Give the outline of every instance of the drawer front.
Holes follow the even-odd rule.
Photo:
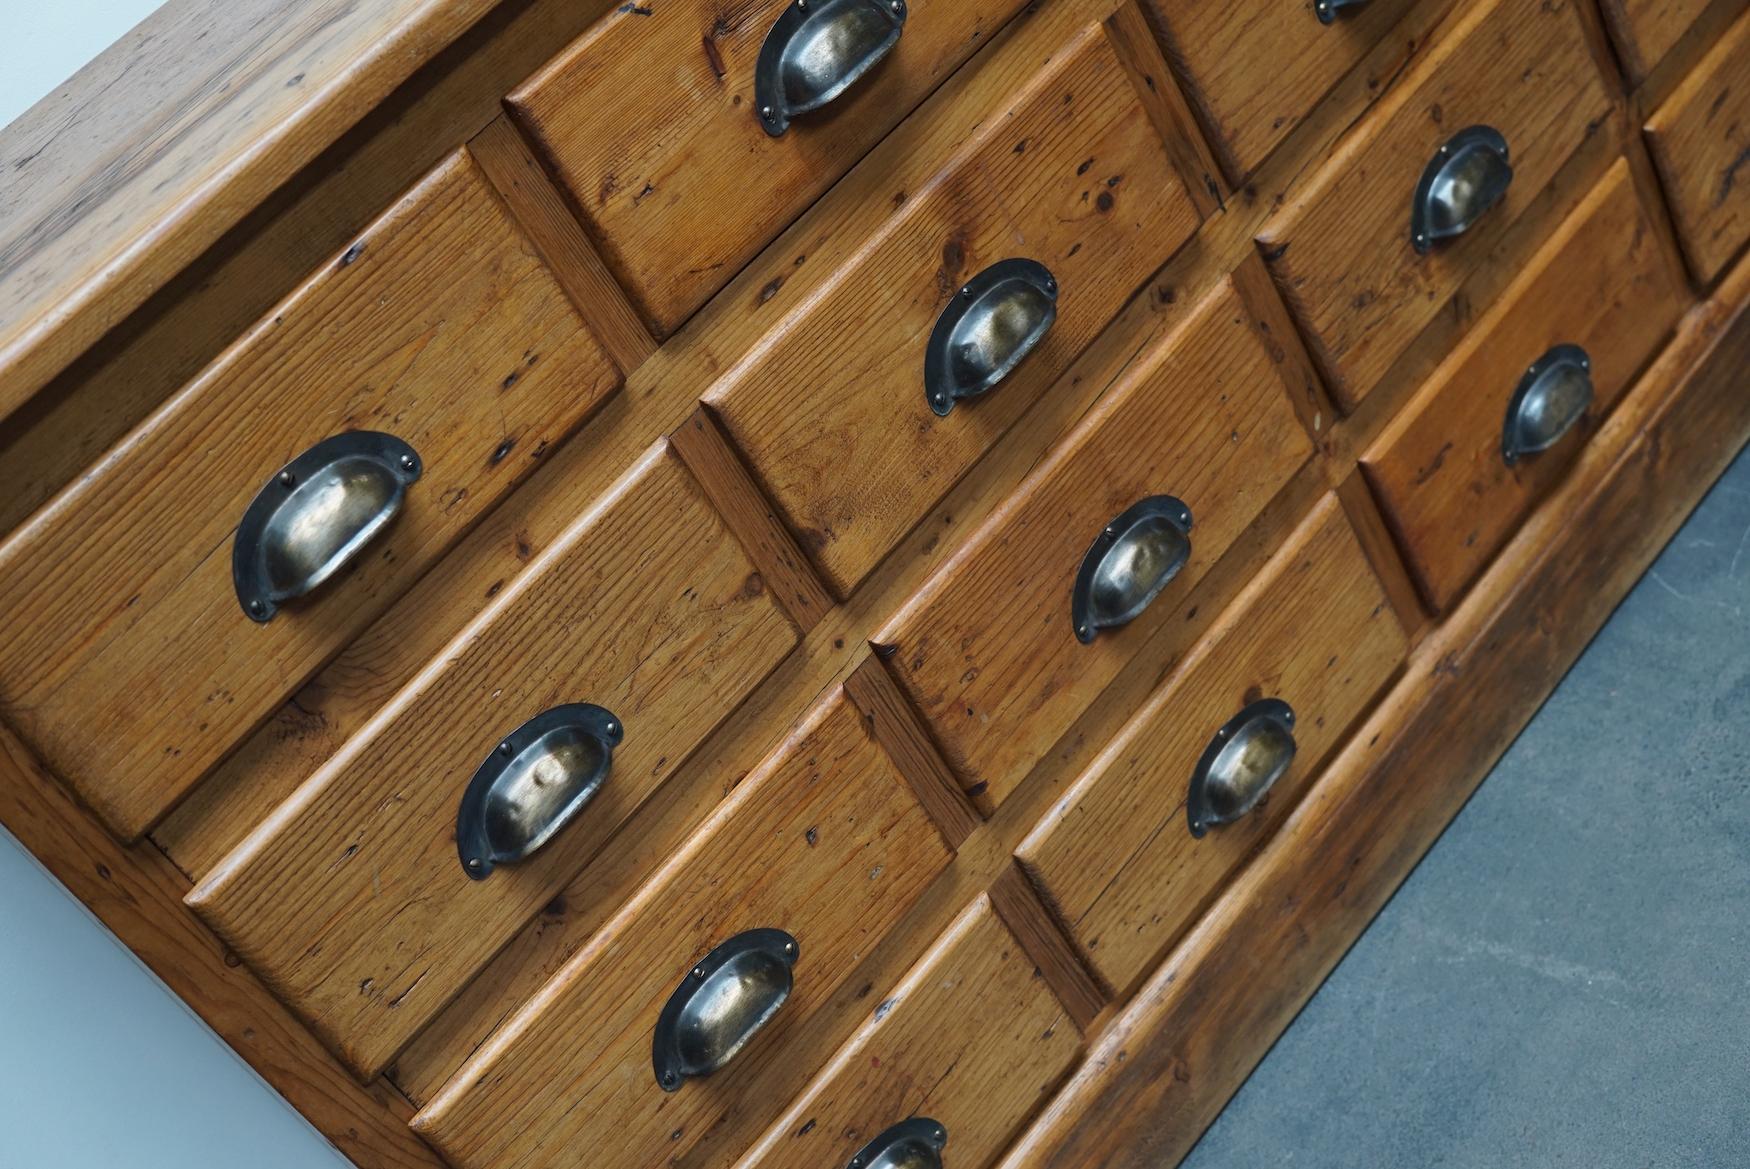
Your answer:
[[[1439,313],[1497,236],[1546,185],[1611,107],[1573,0],[1496,0],[1459,9],[1428,56],[1343,144],[1319,173],[1265,226],[1258,243],[1340,405],[1350,409],[1371,391],[1412,340]],[[1423,256],[1412,245],[1411,212],[1419,184],[1441,147],[1462,130],[1477,125],[1493,126],[1507,140],[1513,176],[1505,197],[1461,236],[1435,241]]]
[[[1327,496],[1200,645],[1076,782],[1018,850],[1020,860],[1097,974],[1120,992],[1135,983],[1202,910],[1211,895],[1286,815],[1316,769],[1401,665],[1407,639],[1336,498]],[[1243,816],[1193,837],[1186,804],[1195,773],[1219,728],[1264,698],[1286,701],[1294,712],[1292,763],[1268,791],[1268,799]]]
[[[1599,0],[1613,41],[1630,79],[1636,82],[1643,81],[1708,7],[1709,0]]]
[[[1364,469],[1428,602],[1444,611],[1505,541],[1538,496],[1559,477],[1585,438],[1673,327],[1685,304],[1681,285],[1637,192],[1626,162],[1619,161],[1549,241],[1363,458]],[[1557,445],[1508,463],[1502,444],[1509,412],[1534,363],[1562,344],[1578,346],[1589,356],[1593,404]]]
[[[1690,266],[1701,280],[1712,281],[1750,238],[1750,80],[1746,76],[1746,61],[1750,59],[1750,12],[1746,12],[1652,117],[1645,129]]]
[[[657,1165],[683,1156],[733,1112],[762,1124],[783,1105],[758,1086],[765,1071],[786,1075],[786,1037],[804,1026],[951,859],[941,837],[849,701],[835,691],[793,737],[751,775],[697,837],[445,1086],[413,1122],[459,1169],[537,1169],[574,1165],[583,1151],[611,1149],[627,1165]],[[657,1084],[652,1053],[663,1010],[699,964],[726,942],[752,929],[782,929],[797,943],[792,992],[749,1043],[709,1078],[685,1080],[670,1093]]]
[[[1207,0],[1142,0],[1209,134],[1209,142],[1235,186],[1241,184],[1412,7],[1416,0],[1372,0],[1360,7],[1339,8],[1329,24],[1321,22],[1315,0],[1239,0],[1233,3],[1211,3]]]
[[[458,154],[437,170],[203,373],[0,547],[0,589],[13,625],[0,644],[0,698],[5,716],[119,836],[140,836],[245,735],[395,598],[618,385],[618,375],[470,159]],[[246,613],[233,578],[233,538],[257,494],[278,490],[282,468],[320,441],[350,430],[385,431],[412,446],[421,469],[398,514],[337,577],[260,624]]]
[[[928,1118],[946,1133],[943,1161],[957,1169],[981,1169],[993,1163],[1017,1130],[1046,1100],[1080,1054],[1080,1036],[1033,962],[984,897],[959,918],[788,1111],[738,1164],[738,1169],[813,1169],[844,1166],[894,1125],[913,1118]]]
[[[604,501],[559,539],[464,633],[190,893],[190,903],[357,1072],[373,1075],[532,917],[796,644],[798,635],[676,456],[659,444]],[[593,703],[612,713],[624,727],[604,782],[570,825],[528,858],[472,880],[457,852],[459,808],[465,788],[498,743],[545,710],[571,703]]]
[[[1277,347],[1230,280],[1212,292],[1184,323],[1148,351],[995,516],[877,638],[895,676],[928,722],[962,783],[983,811],[996,807],[1132,656],[1140,644],[1309,457],[1312,446],[1294,414]],[[1144,498],[1166,495],[1188,504],[1193,520],[1189,559],[1143,615],[1126,627],[1102,630],[1089,645],[1078,640],[1072,618],[1072,593],[1091,542],[1116,517]]]
[[[1092,25],[943,165],[938,179],[906,199],[881,233],[795,320],[783,324],[757,357],[714,386],[705,397],[835,591],[843,599],[1095,337],[1126,300],[1196,229],[1200,220],[1102,26]],[[990,265],[1011,259],[1034,260],[1049,269],[1059,290],[1056,322],[1001,384],[939,418],[926,393],[926,352],[943,313],[966,301],[961,290]]]
[[[510,108],[544,153],[551,170],[585,217],[607,261],[660,335],[674,330],[1025,5],[1023,0],[910,0],[901,37],[885,59],[826,107],[798,117],[781,137],[769,137],[759,120],[754,79],[762,45],[791,0],[668,0],[650,5],[621,5],[566,53],[509,97]]]

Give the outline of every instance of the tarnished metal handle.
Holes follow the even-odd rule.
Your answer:
[[[603,707],[587,704],[569,704],[550,709],[523,724],[499,744],[475,772],[462,797],[457,818],[456,840],[462,867],[472,879],[484,880],[496,866],[516,863],[533,854],[570,823],[598,792],[611,770],[614,750],[625,734],[621,721]]]
[[[793,0],[775,23],[763,43],[755,73],[755,104],[762,127],[773,137],[784,135],[794,116],[818,109],[836,98],[882,60],[899,41],[908,13],[905,0]]]
[[[846,1169],[943,1169],[942,1153],[948,1138],[946,1128],[937,1121],[924,1117],[914,1117],[890,1127],[878,1135],[847,1163]]]
[[[1522,457],[1550,449],[1578,424],[1593,403],[1594,393],[1589,354],[1577,345],[1559,345],[1544,354],[1525,372],[1510,401],[1503,433],[1502,454],[1507,466],[1515,465]]]
[[[973,277],[948,304],[939,317],[926,349],[924,379],[927,400],[935,414],[947,416],[959,400],[982,394],[1000,384],[1038,345],[1055,325],[1059,284],[1045,265],[1029,259],[1009,259],[996,263]]]
[[[800,953],[794,937],[779,929],[753,929],[724,941],[694,966],[673,993],[659,1016],[653,1040],[653,1067],[658,1084],[666,1092],[676,1091],[689,1079],[708,1076],[728,1064],[787,1001],[793,988],[792,969]]]
[[[269,622],[285,602],[308,594],[346,565],[402,508],[407,486],[418,479],[423,468],[412,446],[389,434],[356,430],[323,440],[281,468],[255,496],[238,524],[233,545],[233,581],[239,603],[252,621]]]
[[[1287,702],[1272,698],[1251,703],[1217,731],[1193,772],[1186,808],[1191,835],[1201,838],[1211,826],[1230,823],[1251,812],[1289,768],[1296,752],[1294,711]]]
[[[1508,142],[1500,132],[1484,124],[1463,129],[1441,146],[1425,168],[1414,195],[1411,222],[1411,242],[1417,254],[1426,254],[1436,242],[1462,234],[1505,195],[1513,178]]]
[[[1329,25],[1336,20],[1342,10],[1364,6],[1368,0],[1315,0],[1315,12],[1320,22]]]
[[[1156,496],[1142,500],[1111,520],[1094,540],[1083,559],[1072,594],[1072,619],[1075,636],[1084,644],[1093,642],[1099,630],[1121,626],[1137,618],[1183,568],[1191,553],[1190,532],[1193,522],[1190,510],[1182,501],[1170,496]]]

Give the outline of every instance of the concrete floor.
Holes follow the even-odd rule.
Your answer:
[[[1271,1166],[1479,1169],[1743,1169],[1750,1166],[1750,452],[1723,477],[1427,856],[1184,1162],[1185,1169],[1248,1169]]]

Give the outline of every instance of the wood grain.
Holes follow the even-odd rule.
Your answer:
[[[1200,219],[1103,27],[1091,22],[987,119],[980,132],[942,159],[923,190],[895,185],[891,197],[896,209],[879,232],[797,315],[776,323],[757,356],[728,372],[704,396],[840,599],[844,599],[1064,370],[1144,281],[1196,231]],[[992,264],[1015,256],[1039,261],[1052,271],[1061,290],[1057,321],[1045,339],[1001,385],[938,419],[924,394],[924,353],[936,323],[967,281]]]
[[[868,721],[870,733],[891,758],[942,833],[947,846],[957,850],[979,825],[979,818],[916,713],[879,659],[871,655],[844,680],[846,695]]]
[[[1101,1013],[1112,1004],[1109,995],[1101,988],[1041,900],[1035,888],[1016,864],[1005,864],[990,885],[988,896],[994,909],[1035,964],[1040,975],[1053,990],[1079,1032],[1085,1035],[1095,1033]]]
[[[652,1164],[681,1156],[708,1135],[727,1142],[725,1127],[767,1126],[788,1097],[737,1090],[785,1055],[785,1037],[808,1020],[950,859],[951,854],[850,703],[836,691],[811,712],[793,738],[739,788],[706,828],[419,1113],[413,1125],[459,1168],[572,1166],[579,1149],[614,1149],[627,1164]],[[660,1009],[695,961],[743,929],[782,927],[800,948],[792,996],[733,1063],[706,1082],[687,1084],[671,1096],[660,1089],[651,1068],[652,1035]],[[794,1067],[797,1088],[808,1069]]]
[[[1394,26],[1415,0],[1376,0],[1328,25],[1319,23],[1312,0],[1282,3],[1277,0],[1247,0],[1219,5],[1202,0],[1140,0],[1206,129],[1209,141],[1231,185],[1239,186]]]
[[[1648,121],[1646,131],[1649,147],[1660,172],[1690,268],[1701,283],[1711,282],[1750,239],[1750,77],[1745,66],[1750,57],[1750,14],[1748,10],[1724,35],[1706,57]]]
[[[753,73],[765,35],[790,0],[736,0],[733,4],[675,0],[658,5],[623,5],[509,98],[509,107],[537,144],[613,268],[660,338],[669,335],[1024,6],[1023,0],[912,0],[902,38],[885,61],[816,116],[800,117],[781,138],[770,138],[757,120]]]
[[[497,117],[469,141],[468,151],[517,219],[608,353],[623,373],[633,372],[658,346],[527,145],[506,116]]]
[[[440,1159],[405,1127],[412,1110],[392,1085],[379,1081],[363,1088],[282,1005],[180,903],[188,883],[168,860],[150,846],[124,850],[70,797],[12,733],[0,727],[0,823],[169,988],[342,1153],[357,1164],[392,1169],[443,1169]]]
[[[1313,449],[1294,414],[1274,351],[1231,282],[1214,291],[1180,329],[1136,355],[1131,367],[1028,481],[874,639],[899,684],[924,715],[962,784],[986,813],[1000,805],[1031,767],[1125,665],[1146,637],[1308,458]],[[1106,523],[1141,498],[1172,493],[1188,505],[1194,518],[1191,558],[1152,609],[1126,628],[1102,632],[1090,646],[1077,641],[1071,624],[1070,595],[1087,546]]]
[[[1226,880],[1283,821],[1324,761],[1398,669],[1406,651],[1405,636],[1334,496],[1327,496],[1180,667],[1070,788],[1016,851],[1020,861],[1103,982],[1124,996],[1205,908]],[[1252,701],[1267,697],[1286,700],[1296,712],[1294,763],[1260,806],[1235,824],[1214,827],[1200,840],[1190,836],[1185,809],[1190,777],[1216,730]]]
[[[313,271],[347,248],[385,208],[501,112],[501,95],[571,39],[614,0],[506,0],[409,77],[364,117],[262,200],[131,312],[105,325],[107,331],[0,426],[0,533],[8,532],[195,376]],[[125,102],[91,104],[137,117],[141,108]],[[309,5],[279,4],[275,15]],[[146,66],[130,64],[130,77]]]
[[[666,445],[661,443],[522,578],[189,894],[189,902],[362,1077],[374,1075],[565,883],[791,649],[797,635],[740,548]],[[616,714],[626,729],[609,778],[575,824],[527,861],[476,882],[463,871],[455,851],[456,804],[476,768],[504,736],[545,709],[579,700],[596,703]]]
[[[135,839],[296,688],[401,593],[620,385],[614,369],[467,156],[458,153],[101,462],[0,547],[0,592],[33,620],[0,647],[0,703],[7,718],[120,837]],[[412,443],[424,466],[401,514],[341,576],[263,626],[244,615],[231,578],[232,535],[246,507],[284,463],[325,437],[351,429],[386,430]]]
[[[1707,8],[1710,0],[1600,0],[1600,7],[1607,22],[1615,48],[1630,80],[1637,83],[1645,80]]]
[[[808,1169],[844,1165],[885,1128],[916,1115],[938,1121],[949,1134],[945,1156],[956,1169],[984,1169],[996,1159],[1021,1126],[1047,1099],[1078,1056],[1079,1034],[1029,956],[997,914],[988,898],[980,898],[967,908],[908,975],[874,1009],[867,1022],[814,1079],[805,1092],[737,1163],[738,1169]]]
[[[1687,296],[1635,191],[1627,164],[1619,161],[1577,211],[1556,231],[1511,287],[1481,318],[1440,369],[1388,426],[1362,463],[1431,608],[1445,611],[1534,503],[1563,473],[1573,456],[1667,336],[1687,305]],[[1508,467],[1500,451],[1509,401],[1529,365],[1558,344],[1578,344],[1591,356],[1594,405],[1573,433],[1555,448]]]
[[[1104,1034],[1084,1065],[1004,1161],[1005,1169],[1088,1164],[1120,1169],[1158,1169],[1178,1163],[1275,1039],[1461,806],[1705,491],[1750,436],[1750,398],[1742,393],[1742,370],[1750,359],[1750,269],[1740,265],[1720,299],[1693,312],[1674,343],[1583,454],[1576,472],[1544,505],[1449,622],[1418,649],[1402,682],[1351,742],[1277,836]]]
[[[1536,4],[1495,0],[1457,11],[1417,70],[1353,131],[1317,175],[1290,194],[1287,204],[1259,233],[1258,243],[1338,403],[1351,410],[1368,394],[1424,326],[1432,321],[1490,248],[1612,109],[1572,0]],[[1410,244],[1409,219],[1413,193],[1424,169],[1441,144],[1461,129],[1478,123],[1493,126],[1509,140],[1514,177],[1507,196],[1463,236],[1437,244],[1427,256],[1417,256]]]
[[[773,591],[804,633],[814,628],[835,603],[808,560],[707,411],[701,408],[669,436],[670,442],[761,571]]]
[[[0,166],[9,178],[0,196],[0,418],[9,414],[406,79],[492,8],[499,0],[249,0],[218,6],[203,0],[172,0],[0,133]]]

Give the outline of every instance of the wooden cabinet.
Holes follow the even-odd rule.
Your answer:
[[[1749,19],[1738,0],[1294,0],[521,0],[395,1],[337,17],[315,0],[271,4],[220,63],[201,38],[242,18],[184,0],[0,138],[0,489],[0,820],[346,1155],[372,1169],[848,1166],[889,1154],[966,1169],[1175,1164],[1460,804],[1721,467],[1750,436],[1750,260],[1744,259]]]

